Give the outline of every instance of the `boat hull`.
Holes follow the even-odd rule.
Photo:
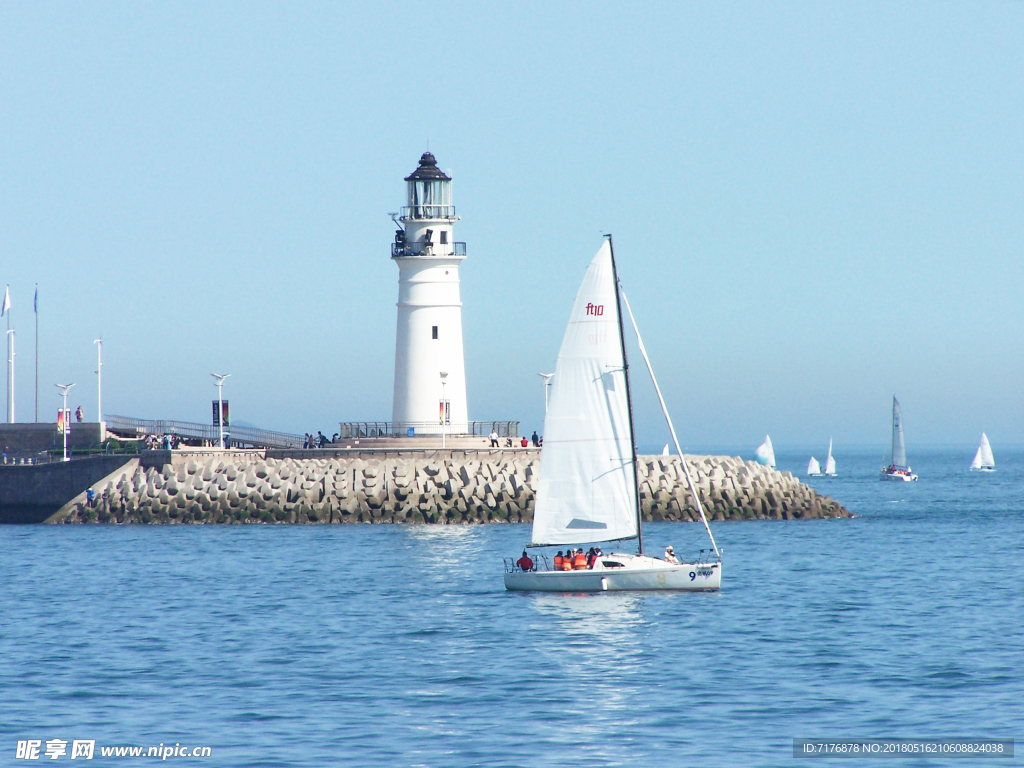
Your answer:
[[[882,472],[880,476],[882,480],[887,480],[905,482],[918,481],[918,476],[913,473],[906,474]]]
[[[505,589],[511,591],[579,592],[624,591],[713,591],[721,589],[721,562],[694,564],[671,564],[655,558],[616,555],[602,557],[592,570],[560,571],[507,571],[504,575]],[[601,561],[620,562],[620,567],[605,567]]]

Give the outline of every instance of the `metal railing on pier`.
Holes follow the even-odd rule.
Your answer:
[[[443,431],[439,422],[340,422],[340,438],[360,438],[439,437]],[[519,421],[470,421],[470,422],[446,425],[444,432],[448,437],[457,437],[474,436],[487,437],[493,429],[500,437],[518,437]]]
[[[187,440],[200,440],[215,443],[219,440],[220,430],[219,426],[172,420],[149,420],[108,414],[105,418],[107,431],[129,437],[141,437],[147,435],[174,435]],[[225,427],[225,435],[233,447],[273,448],[303,448],[303,436],[250,427],[236,426]]]

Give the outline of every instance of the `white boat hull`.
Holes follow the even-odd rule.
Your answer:
[[[918,476],[913,473],[902,474],[898,473],[881,472],[881,480],[901,481],[905,482],[918,481]]]
[[[614,554],[601,556],[593,569],[568,571],[505,571],[504,582],[506,589],[512,591],[583,592],[618,591],[658,591],[662,590],[685,591],[711,591],[721,589],[721,563],[673,564],[660,559],[642,556]],[[606,564],[617,563],[618,567]]]

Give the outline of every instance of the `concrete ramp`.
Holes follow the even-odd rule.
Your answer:
[[[138,462],[138,457],[122,456],[101,456],[73,461],[39,465],[0,465],[0,524],[25,524],[40,523],[51,517],[66,504],[94,485],[132,462]]]

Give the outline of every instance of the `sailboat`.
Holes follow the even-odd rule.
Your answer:
[[[974,470],[990,472],[995,472],[995,461],[989,441],[985,433],[982,433],[981,442],[973,460],[970,466],[970,470]]]
[[[504,583],[507,590],[573,592],[632,590],[716,590],[720,588],[722,560],[691,477],[643,342],[618,280],[611,239],[609,235],[590,264],[576,298],[558,356],[546,419],[530,547],[578,546],[636,540],[637,553],[599,554],[588,567],[566,570],[551,570],[546,557],[522,558],[514,564],[506,557]],[[623,330],[623,304],[627,311],[662,407],[693,500],[710,540],[711,548],[689,562],[672,562],[677,558],[666,554],[667,560],[649,556],[644,551],[630,385]]]
[[[820,465],[816,458],[812,456],[810,459],[807,470],[807,476],[821,476],[822,473]]]
[[[836,463],[832,455],[832,438],[830,438],[828,453],[824,472],[825,476],[836,477]]]
[[[907,482],[918,480],[918,476],[912,472],[907,462],[901,409],[895,395],[893,399],[892,422],[892,451],[890,465],[881,469],[881,479]]]
[[[776,466],[775,456],[770,436],[766,435],[766,439],[755,451],[755,460],[760,464],[773,468]]]

